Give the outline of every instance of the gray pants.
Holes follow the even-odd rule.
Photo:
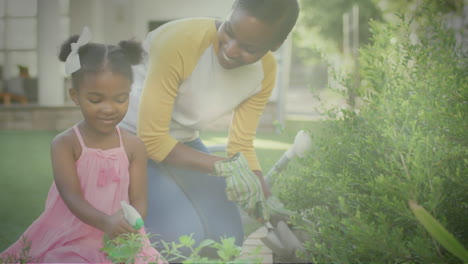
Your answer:
[[[199,243],[205,239],[212,239],[219,242],[220,238],[234,237],[238,246],[242,245],[244,234],[240,215],[237,206],[226,198],[225,191],[226,184],[224,179],[206,174],[172,166],[162,163],[158,163],[148,160],[148,211],[145,226],[148,232],[158,235],[150,238],[152,243],[162,240],[169,242],[178,242],[180,236],[193,234],[193,238]],[[208,153],[208,151],[200,139],[185,143],[189,147]],[[159,250],[163,249],[160,242],[155,246]],[[189,254],[188,250],[181,252],[185,255]],[[204,255],[212,255],[211,252]]]

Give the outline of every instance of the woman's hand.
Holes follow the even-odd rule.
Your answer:
[[[117,237],[122,234],[129,233],[138,233],[138,230],[134,229],[126,220],[124,217],[123,212],[121,209],[114,214],[109,216],[106,220],[106,225],[105,230],[103,230],[109,237],[109,239],[113,239]]]
[[[235,202],[254,219],[268,220],[269,216],[268,211],[263,210],[264,204],[266,200],[265,195],[269,193],[269,190],[266,183],[262,184],[260,179],[264,178],[260,175],[260,177],[251,170],[245,157],[240,151],[232,157],[226,160],[214,163],[215,176],[226,178],[226,187],[225,191],[228,199]],[[262,185],[266,187],[265,191]]]

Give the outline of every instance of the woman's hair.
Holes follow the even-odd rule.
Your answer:
[[[281,30],[278,34],[277,40],[280,43],[284,41],[294,26],[297,20],[299,13],[299,5],[297,0],[236,0],[234,4],[233,9],[239,8],[246,11],[251,15],[256,18],[267,23],[278,24]]]
[[[142,48],[140,43],[133,41],[122,41],[117,45],[107,45],[95,43],[89,43],[79,48],[78,52],[81,66],[80,69],[71,74],[73,88],[78,89],[79,85],[85,76],[92,73],[94,75],[108,71],[113,73],[120,74],[124,76],[133,82],[133,75],[131,65],[137,64],[141,61],[142,55]],[[76,43],[79,37],[77,34],[70,37],[63,43],[58,57],[61,61],[65,62],[71,51],[71,44]]]

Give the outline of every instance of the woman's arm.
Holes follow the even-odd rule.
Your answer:
[[[221,160],[225,160],[226,158],[221,157],[207,154],[189,147],[181,143],[177,143],[175,146],[164,160],[164,162],[174,165],[193,169],[199,171],[208,173],[212,173],[214,168],[214,163]]]
[[[193,169],[204,172],[212,172],[214,162],[223,159],[223,158],[207,154],[193,149],[178,142],[169,135],[169,130],[175,98],[178,92],[178,87],[182,79],[180,70],[178,64],[184,64],[176,59],[172,60],[166,57],[168,53],[154,51],[155,55],[151,57],[151,61],[158,61],[158,63],[152,63],[145,83],[145,87],[141,98],[138,122],[138,135],[145,144],[149,158],[158,162],[164,162],[174,165]],[[157,49],[157,45],[153,48]]]
[[[72,130],[68,130],[65,134],[61,134],[54,139],[51,145],[51,155],[54,180],[60,195],[70,211],[79,219],[85,223],[94,227],[113,237],[123,233],[137,232],[125,220],[121,212],[115,214],[110,216],[98,210],[89,203],[83,196],[79,179],[76,170],[76,159],[73,150],[74,145],[73,141],[78,141]]]
[[[179,142],[169,135],[170,126],[175,99],[179,91],[180,84],[191,74],[204,50],[211,44],[212,38],[203,36],[216,35],[216,30],[212,21],[208,20],[204,22],[197,22],[195,30],[191,24],[187,22],[175,24],[154,36],[150,50],[150,62],[140,103],[137,134],[144,141],[149,158],[157,162],[163,162],[205,172],[212,172],[214,162],[224,158],[212,156],[190,148]],[[193,34],[203,29],[205,33]]]
[[[271,194],[268,186],[264,180],[261,168],[257,158],[253,143],[256,133],[260,117],[261,116],[270,97],[275,84],[276,76],[276,62],[272,53],[268,52],[262,59],[264,74],[264,78],[262,82],[262,88],[260,92],[247,99],[235,109],[233,119],[229,133],[228,147],[227,148],[228,156],[231,156],[238,152],[242,152],[248,160],[250,167],[259,178],[265,195],[267,198]]]

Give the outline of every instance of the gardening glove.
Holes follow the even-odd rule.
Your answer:
[[[304,241],[302,235],[303,231],[289,226],[284,221],[279,221],[275,227],[270,224],[266,224],[268,232],[266,237],[261,238],[261,240],[267,247],[271,249],[281,263],[303,263],[308,262],[301,259],[297,257],[297,252],[299,251],[303,253],[306,253],[304,246]]]
[[[260,181],[258,177],[250,168],[244,155],[239,152],[227,160],[219,161],[214,164],[215,176],[226,178],[226,187],[225,191],[228,199],[238,204],[249,216],[262,222],[264,221],[268,221],[269,217],[269,211],[265,210],[266,206],[266,202],[263,193]]]
[[[295,214],[293,211],[286,209],[279,199],[275,196],[271,195],[267,199],[264,205],[264,211],[267,211],[270,217],[269,221],[270,221],[273,226],[276,226],[279,221],[284,221],[282,222],[288,223],[290,219],[291,216]]]

